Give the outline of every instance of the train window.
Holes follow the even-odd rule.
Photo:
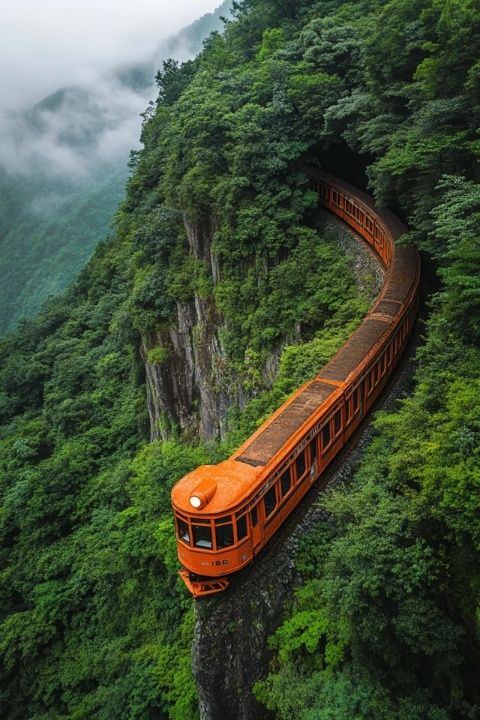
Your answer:
[[[304,473],[306,468],[305,455],[305,451],[302,451],[298,457],[297,457],[295,462],[296,468],[296,473],[297,481],[302,477]]]
[[[212,549],[212,534],[210,526],[202,525],[198,525],[194,524],[192,527],[194,546],[199,547],[205,549]]]
[[[281,494],[283,498],[289,491],[291,487],[291,468],[283,473],[280,479],[280,484]]]
[[[226,523],[231,522],[232,519],[230,515],[228,516],[226,516],[219,518],[216,519],[215,522],[216,525],[220,525]]]
[[[334,434],[337,435],[340,433],[341,429],[342,422],[341,421],[341,410],[340,410],[335,413],[334,418]]]
[[[178,537],[186,543],[190,544],[190,538],[188,524],[182,520],[177,518]]]
[[[367,395],[370,395],[373,390],[374,386],[374,369],[372,369],[368,374],[366,378],[366,383]]]
[[[252,527],[256,527],[258,523],[258,508],[256,505],[251,511],[250,516],[251,514],[251,521]]]
[[[237,519],[237,541],[239,541],[247,536],[247,526],[246,515],[244,514],[243,516]]]
[[[358,409],[360,397],[360,388],[355,388],[355,389],[352,396],[353,400],[353,415],[354,413],[354,416]]]
[[[330,425],[328,422],[322,429],[322,448],[324,452],[326,448],[327,448],[330,443],[331,438]]]
[[[311,465],[313,465],[317,457],[317,436],[311,440],[310,445],[310,461]]]
[[[352,410],[353,396],[351,396],[346,402],[345,408],[346,412],[346,423],[347,425],[350,421],[352,416]]]
[[[277,502],[276,498],[275,485],[267,492],[264,499],[265,514],[267,518],[274,510],[276,506]]]
[[[359,407],[359,396],[360,390],[357,386],[353,394],[353,410],[354,414],[356,413]]]
[[[217,549],[228,547],[234,544],[233,529],[232,522],[227,524],[216,527],[216,545]]]

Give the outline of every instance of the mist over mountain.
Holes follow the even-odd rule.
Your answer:
[[[143,110],[156,93],[155,75],[163,60],[171,57],[183,61],[196,55],[209,32],[223,29],[222,16],[229,16],[230,0],[226,0],[214,13],[209,13],[175,35],[161,42],[153,54],[149,53],[144,60],[117,65],[90,83],[65,86],[47,96],[28,110],[4,113],[0,120],[0,271],[3,280],[0,290],[0,335],[14,327],[20,318],[29,316],[37,310],[48,295],[58,293],[73,279],[86,262],[97,242],[107,234],[116,208],[122,197],[128,170],[127,164],[130,151],[138,147]]]

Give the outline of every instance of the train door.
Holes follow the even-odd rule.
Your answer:
[[[255,505],[250,512],[250,523],[252,535],[252,543],[253,553],[255,554],[258,547],[262,541],[262,527],[259,521],[258,505]]]

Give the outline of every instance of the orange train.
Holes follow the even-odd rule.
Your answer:
[[[322,171],[307,166],[306,172],[321,204],[343,220],[365,240],[376,254],[386,271],[385,281],[379,298],[371,311],[345,344],[314,378],[299,388],[230,458],[219,464],[199,467],[179,481],[172,490],[179,560],[183,567],[180,574],[191,593],[197,598],[225,590],[229,582],[227,577],[249,564],[262,549],[354,432],[386,384],[404,349],[418,309],[420,265],[417,250],[411,246],[398,246],[394,243],[407,229],[390,211],[377,209],[370,197],[344,182]]]

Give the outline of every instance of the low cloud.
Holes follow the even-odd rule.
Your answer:
[[[33,172],[53,176],[74,174],[79,178],[88,176],[97,163],[114,163],[125,157],[129,150],[138,145],[141,123],[140,115],[154,90],[153,86],[141,92],[136,92],[124,86],[112,76],[98,80],[92,87],[72,87],[58,91],[45,106],[41,105],[28,112],[16,113],[5,113],[0,121],[2,128],[0,135],[0,163],[8,174],[29,174]]]
[[[218,6],[220,0],[176,0],[174,5],[163,0],[78,0],[17,0],[15,4],[0,3],[0,167],[9,174],[28,176],[32,174],[78,181],[88,179],[98,167],[127,162],[129,150],[138,147],[142,119],[140,115],[157,92],[154,83],[155,66],[170,55],[182,60],[192,55],[192,49],[180,36],[175,44],[167,39],[173,33]],[[133,73],[141,76],[141,83],[128,77]]]
[[[15,2],[0,2],[0,109],[28,108],[59,87],[74,85],[92,85],[97,79],[119,64],[137,62],[150,57],[161,42],[203,14],[214,10],[220,0],[159,0],[41,0],[15,0]]]

